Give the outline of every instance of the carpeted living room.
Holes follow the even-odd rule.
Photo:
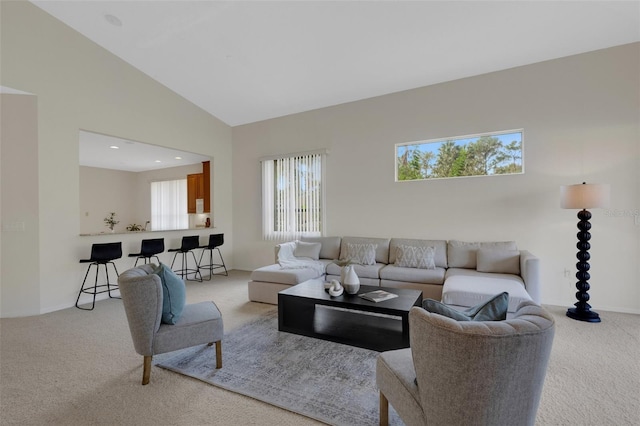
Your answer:
[[[100,424],[145,425],[224,425],[228,424],[281,425],[309,425],[322,423],[295,413],[297,407],[287,410],[154,365],[149,385],[140,385],[142,358],[133,349],[122,301],[113,299],[98,302],[94,311],[88,313],[72,308],[32,317],[2,319],[2,412],[0,423],[8,425],[77,425]],[[580,424],[591,425],[634,425],[638,419],[638,368],[636,360],[639,347],[637,331],[640,324],[639,315],[601,311],[602,323],[595,325],[575,321],[565,316],[566,307],[546,306],[558,323],[536,424],[544,425]],[[215,276],[213,282],[187,282],[187,303],[215,300],[224,318],[225,333],[231,333],[257,318],[275,312],[276,306],[246,301],[248,272],[232,271],[229,277]],[[337,402],[346,411],[351,405],[343,383],[334,382],[334,391],[346,400]],[[226,353],[229,346],[223,338],[223,369],[236,361]],[[303,374],[304,367],[286,359],[297,376]],[[354,424],[377,424],[377,419],[369,423],[371,413],[361,413],[364,420]],[[170,358],[173,354],[154,356],[154,364]],[[353,364],[348,366],[361,372],[366,366]],[[375,388],[370,396],[377,403]]]
[[[273,230],[275,208],[265,203],[269,193],[269,162],[309,155],[322,155],[315,238],[358,238],[426,241],[509,242],[536,261],[535,290],[525,288],[554,325],[555,330],[535,418],[536,425],[634,425],[640,423],[640,265],[640,1],[465,2],[230,2],[208,1],[90,2],[0,1],[1,186],[0,287],[0,425],[227,425],[378,424],[381,400],[376,380],[379,351],[283,331],[274,289],[284,288],[268,266],[286,268],[279,244],[306,237]],[[141,385],[145,364],[128,321],[127,300],[100,294],[91,311],[91,296],[79,292],[89,280],[86,259],[96,243],[121,244],[122,256],[113,261],[120,275],[132,268],[142,238],[164,239],[157,260],[171,269],[184,237],[197,236],[201,245],[213,234],[225,236],[219,249],[229,274],[185,282],[186,304],[214,301],[224,326],[220,346],[203,344],[153,355],[149,384]],[[174,167],[171,172],[97,172],[82,164],[82,139],[89,134],[117,139],[125,145],[148,145],[195,158],[207,182],[206,208],[200,203],[184,227],[160,228],[149,216],[149,183],[196,166]],[[426,285],[388,277],[389,289],[424,289],[421,298],[443,300],[442,282]],[[491,167],[472,166],[477,141],[494,140],[502,149]],[[587,203],[565,192],[585,182],[584,188],[606,188],[606,198]],[[326,282],[348,269],[351,258],[325,257]],[[465,144],[445,172],[438,168],[440,154],[455,141]],[[389,425],[413,424],[401,416],[390,399]],[[384,285],[384,279],[365,276],[357,264],[362,285]],[[393,245],[381,266],[402,264]],[[325,290],[320,297],[342,298],[340,286]],[[272,288],[256,298],[254,283]],[[130,160],[149,160],[153,154],[135,154]],[[419,388],[415,372],[405,379]],[[261,282],[253,273],[266,269]]]

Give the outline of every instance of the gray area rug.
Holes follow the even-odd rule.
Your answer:
[[[375,384],[375,362],[378,352],[277,331],[277,310],[268,314],[225,335],[223,339],[223,369],[215,370],[215,346],[198,346],[180,351],[161,361],[156,365],[220,387],[332,425],[378,425],[379,394]],[[391,425],[403,425],[397,414],[390,405],[389,420]]]

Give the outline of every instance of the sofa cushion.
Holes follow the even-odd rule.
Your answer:
[[[301,237],[299,241],[308,242],[316,242],[321,243],[322,246],[320,251],[319,258],[324,259],[339,259],[340,254],[341,237],[337,237]]]
[[[448,265],[447,260],[447,244],[446,240],[425,240],[417,239],[395,238],[391,238],[389,246],[389,264],[393,264],[396,262],[397,254],[397,247],[401,245],[415,247],[435,247],[435,253],[434,258],[435,266],[443,268],[447,268]]]
[[[293,254],[296,258],[306,258],[314,260],[318,260],[322,246],[320,242],[309,242],[297,241],[294,249]]]
[[[353,264],[357,276],[360,278],[380,279],[380,272],[386,265],[378,263],[374,265],[367,265]],[[341,275],[342,268],[338,265],[334,263],[328,263],[326,270],[327,275],[337,276]]]
[[[161,323],[174,324],[180,319],[184,309],[186,301],[186,288],[183,279],[175,274],[171,269],[164,264],[160,263],[160,265],[152,272],[160,277],[162,283],[163,295],[163,306],[161,319]]]
[[[448,266],[452,268],[464,268],[475,269],[477,265],[477,250],[481,248],[486,248],[504,250],[517,250],[516,243],[512,241],[500,242],[466,242],[454,240],[448,241],[447,250],[447,256]]]
[[[380,278],[387,280],[407,282],[430,284],[438,284],[442,285],[444,282],[445,272],[444,268],[437,267],[433,269],[423,269],[399,267],[391,264],[385,266],[380,271]]]
[[[431,246],[421,247],[408,246],[404,245],[398,245],[396,251],[396,258],[395,265],[399,267],[403,267],[425,269],[435,269],[435,263],[434,259],[435,255],[435,248]]]
[[[368,244],[348,243],[346,245],[346,250],[342,251],[341,254],[340,260],[348,260],[354,263],[364,265],[373,265],[376,263],[375,258],[377,245],[369,243]]]
[[[259,268],[253,271],[250,276],[251,280],[256,281],[268,282],[295,285],[313,278],[318,278],[320,276],[314,269],[310,268],[286,269],[282,268],[279,264],[274,264]]]
[[[506,274],[493,274],[470,271],[476,273],[470,274],[451,274],[448,269],[443,288],[442,302],[448,305],[453,305],[465,307],[475,306],[485,301],[502,292],[507,292],[509,296],[508,312],[515,312],[521,302],[533,300],[527,292],[522,282],[522,279],[516,275]]]
[[[463,311],[459,311],[441,302],[431,299],[425,299],[422,304],[424,310],[441,315],[460,321],[499,321],[506,320],[508,306],[509,296],[507,292],[502,292],[475,306]]]
[[[477,250],[477,271],[481,272],[513,274],[520,274],[520,252],[517,250],[506,250],[481,248]]]
[[[343,257],[342,253],[347,250],[347,244],[372,244],[376,245],[376,258],[375,256],[376,263],[381,263],[385,264],[389,263],[389,245],[390,239],[386,238],[376,238],[354,237],[344,237],[342,239],[340,253],[340,259],[344,258]]]

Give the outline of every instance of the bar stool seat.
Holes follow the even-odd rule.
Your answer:
[[[193,250],[198,249],[200,245],[199,240],[199,236],[186,236],[182,237],[181,246],[180,248],[169,249],[168,252],[175,252],[175,254],[170,268],[184,279],[189,280],[189,274],[193,274],[193,278],[192,281],[197,281],[202,282],[202,276],[198,267],[198,263]],[[178,254],[181,254],[181,265],[180,269],[174,269],[174,264]],[[192,255],[194,263],[194,268],[188,268],[188,256],[189,252]]]
[[[144,264],[151,263],[151,259],[155,257],[160,265],[160,261],[157,255],[165,251],[165,247],[164,242],[164,238],[158,238],[156,239],[143,239],[141,242],[141,248],[139,253],[130,253],[127,257],[137,257],[134,266],[135,268],[139,260],[144,259]]]
[[[211,234],[209,237],[209,241],[207,245],[201,246],[199,248],[203,249],[198,264],[199,269],[209,270],[209,278],[206,279],[210,281],[213,275],[223,275],[228,276],[228,272],[221,254],[219,247],[224,244],[224,234]],[[209,262],[206,266],[202,264],[203,257],[206,251],[210,252],[209,253]],[[213,250],[217,250],[219,258],[221,263],[213,263]],[[220,272],[214,274],[213,271],[218,269],[224,269],[224,273]]]
[[[118,290],[118,285],[110,282],[107,265],[111,264],[115,271],[117,278],[119,275],[117,269],[113,260],[118,259],[122,257],[122,242],[93,244],[91,250],[91,254],[89,259],[81,259],[79,263],[90,263],[84,278],[81,289],[79,291],[75,306],[80,309],[87,310],[94,310],[97,294],[108,292],[109,298],[120,298],[111,294],[112,291]],[[83,293],[93,295],[93,302],[90,309],[79,306],[79,299]],[[85,287],[87,278],[92,266],[96,265],[96,272],[94,285],[89,287]],[[104,265],[106,280],[105,284],[98,284],[98,278],[100,265]]]

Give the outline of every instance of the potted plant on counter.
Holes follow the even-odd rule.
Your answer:
[[[116,213],[115,212],[111,212],[108,216],[104,218],[105,225],[111,230],[109,231],[114,232],[114,226],[120,222],[114,217],[116,217]]]

